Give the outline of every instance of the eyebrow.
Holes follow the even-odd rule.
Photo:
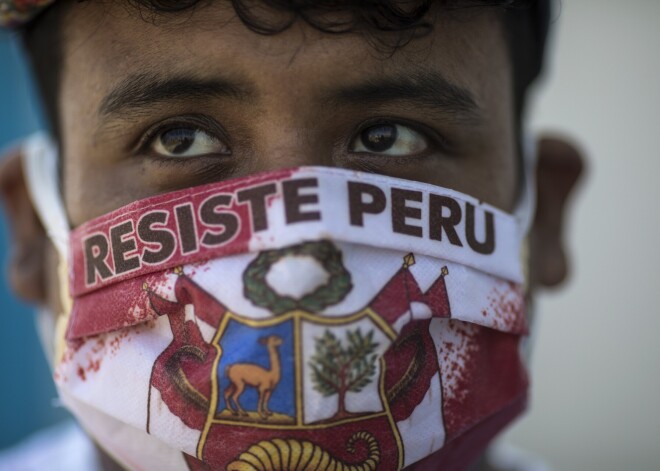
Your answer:
[[[395,101],[407,102],[426,107],[434,108],[451,115],[455,118],[470,121],[479,121],[482,117],[481,109],[470,91],[451,82],[438,72],[425,70],[412,73],[399,74],[371,79],[363,83],[337,90],[328,97],[328,101],[337,105],[347,103],[372,106]]]
[[[246,100],[254,94],[251,90],[244,86],[230,80],[221,78],[205,79],[181,76],[169,77],[165,78],[155,74],[142,73],[131,75],[124,79],[107,94],[102,101],[98,111],[100,116],[105,117],[126,113],[136,113],[143,108],[174,100],[221,98],[232,98],[240,100]]]
[[[481,120],[481,111],[472,93],[467,89],[452,83],[439,72],[424,70],[411,73],[403,73],[369,79],[361,83],[340,88],[327,94],[324,100],[333,105],[357,105],[368,106],[381,105],[397,101],[410,103],[439,110],[450,115],[454,118],[472,122]],[[244,101],[257,95],[252,89],[242,83],[222,78],[205,79],[185,76],[164,77],[154,73],[142,73],[128,76],[117,85],[104,97],[99,108],[99,115],[105,118],[120,115],[125,118],[132,114],[139,114],[144,108],[175,100],[187,100],[217,98],[231,98]]]

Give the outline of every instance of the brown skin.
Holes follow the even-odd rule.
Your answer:
[[[475,196],[504,209],[512,209],[516,194],[516,147],[510,63],[504,33],[494,12],[471,15],[469,21],[440,19],[433,34],[391,55],[377,53],[372,45],[355,35],[328,36],[300,23],[275,37],[252,34],[226,7],[213,5],[183,15],[185,19],[162,20],[166,25],[153,26],[116,3],[89,2],[75,5],[68,10],[60,99],[64,163],[64,195],[70,219],[74,226],[140,198],[218,179],[226,179],[265,170],[311,164],[350,167],[446,186]],[[109,116],[98,115],[101,102],[123,78],[147,72],[159,75],[229,80],[245,91],[246,96],[173,99]],[[204,115],[223,128],[232,154],[164,163],[134,148],[146,131],[161,122],[191,115]],[[331,101],[339,91],[386,78],[394,80],[430,71],[472,94],[477,110],[461,114],[439,107],[422,106],[414,100],[392,100],[366,105],[360,100]],[[366,122],[380,117],[420,124],[439,134],[447,144],[429,142],[429,151],[402,159],[360,155],[348,152],[349,142]]]
[[[340,166],[432,183],[467,193],[510,212],[518,195],[518,154],[511,65],[503,28],[494,10],[471,10],[468,15],[439,13],[432,35],[415,40],[392,55],[379,53],[359,35],[326,35],[300,23],[278,35],[262,36],[249,31],[226,6],[215,4],[158,21],[154,26],[120,2],[58,2],[64,17],[63,64],[59,94],[64,200],[73,227],[138,199],[168,191],[267,170],[304,165]],[[539,145],[538,208],[531,236],[530,277],[532,286],[558,284],[565,278],[567,262],[562,243],[564,205],[582,169],[581,157],[575,148],[557,139],[544,139]],[[13,154],[0,169],[0,187],[11,223],[14,245],[9,277],[16,293],[27,300],[50,306],[53,312],[59,312],[54,252],[28,200],[18,154]],[[110,114],[99,113],[99,108],[123,79],[145,73],[162,81],[172,78],[230,82],[231,93],[191,96],[182,92],[152,103],[121,108]],[[174,127],[199,127],[224,144],[223,154],[159,159],[153,146],[144,135],[165,122]],[[355,138],[376,119],[410,127],[418,133],[415,152],[394,158],[355,150]],[[433,104],[380,92],[365,96],[364,84],[387,81],[396,83],[425,73],[439,89],[460,88],[474,105],[460,107],[453,101]]]

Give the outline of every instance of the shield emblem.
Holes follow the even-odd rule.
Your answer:
[[[398,469],[402,456],[400,439],[386,400],[384,388],[385,365],[383,357],[395,337],[394,332],[373,312],[368,309],[356,314],[342,317],[322,317],[299,309],[273,318],[258,320],[245,318],[228,312],[221,323],[213,342],[218,354],[213,372],[211,412],[198,447],[198,457],[211,465],[229,469],[258,455],[264,469],[307,469],[301,463],[340,461],[344,466],[363,466],[367,469]],[[285,458],[295,459],[298,467],[275,466]],[[227,440],[231,440],[232,447],[223,447]],[[244,450],[237,456],[232,450]],[[263,465],[264,459],[269,460],[270,466]]]
[[[151,305],[158,315],[168,314],[174,339],[155,364],[151,382],[170,411],[198,434],[196,456],[213,469],[386,469],[402,469],[404,462],[403,443],[397,424],[404,423],[426,396],[438,368],[434,344],[429,333],[430,317],[449,317],[449,309],[444,281],[447,270],[423,292],[407,269],[415,263],[413,254],[406,255],[402,266],[364,307],[349,314],[319,314],[326,307],[338,303],[352,288],[351,276],[343,265],[340,251],[328,242],[316,242],[258,254],[244,271],[244,295],[255,305],[268,310],[266,317],[236,314],[180,270],[174,286],[175,303],[148,291]],[[286,256],[324,265],[327,280],[302,296],[283,295],[267,283],[268,271]],[[429,301],[426,320],[408,324],[413,308],[417,309]],[[186,319],[189,314],[211,329],[203,337],[196,321]]]

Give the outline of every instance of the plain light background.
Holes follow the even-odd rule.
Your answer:
[[[535,452],[560,471],[660,470],[660,335],[660,162],[660,0],[564,0],[555,24],[546,76],[532,111],[533,128],[563,132],[580,145],[590,159],[587,180],[574,197],[567,235],[574,260],[572,278],[563,290],[544,294],[539,299],[539,316],[533,362],[533,390],[531,412],[508,433],[505,440]],[[4,297],[0,333],[0,354],[5,361],[0,400],[3,446],[11,445],[41,419],[56,420],[48,402],[53,396],[43,359],[36,370],[19,372],[8,360],[20,355],[39,355],[27,313],[5,314],[16,307]],[[34,129],[34,118],[20,117],[27,94],[24,73],[9,75],[2,61],[0,76],[4,81],[0,98],[0,146],[19,135],[15,124],[23,120],[25,133]]]
[[[531,412],[508,435],[507,440],[537,453],[557,469],[583,471],[660,470],[660,41],[660,0],[564,0],[555,25],[548,71],[533,111],[533,128],[561,131],[580,145],[589,158],[588,176],[573,200],[568,234],[574,264],[572,278],[562,291],[540,295],[538,328],[532,361],[533,387]]]

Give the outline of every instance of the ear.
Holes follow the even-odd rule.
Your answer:
[[[3,158],[0,167],[0,192],[4,205],[6,217],[9,223],[11,241],[8,271],[8,278],[15,293],[20,297],[29,302],[42,304],[46,302],[45,266],[47,238],[45,232],[29,198],[23,171],[20,151],[13,151]]]
[[[544,137],[538,142],[537,189],[537,206],[534,221],[530,235],[530,283],[532,287],[540,286],[551,287],[557,286],[565,280],[569,271],[570,262],[564,244],[564,230],[569,198],[583,172],[585,164],[580,151],[573,145],[559,138]]]

